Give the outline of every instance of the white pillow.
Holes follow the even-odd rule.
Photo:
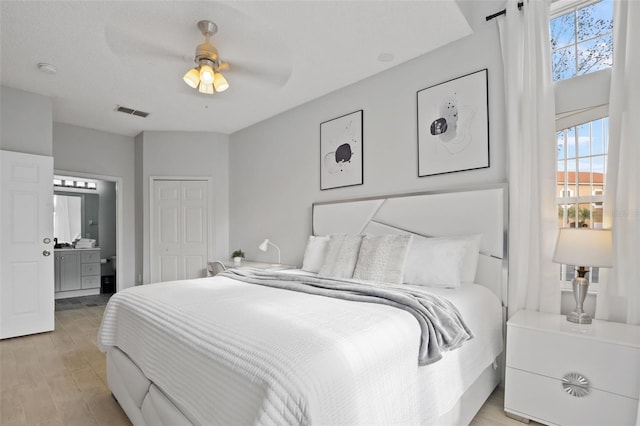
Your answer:
[[[461,282],[474,282],[477,270],[480,245],[482,237],[482,234],[475,234],[473,235],[449,236],[448,239],[465,241],[467,245],[465,254],[461,266]]]
[[[411,241],[412,235],[365,235],[360,248],[357,261],[353,275],[353,279],[358,279],[379,282],[398,284],[402,283],[403,274],[405,261],[408,247]]]
[[[324,262],[318,274],[322,276],[337,278],[352,278],[357,260],[360,247],[362,241],[363,235],[334,234],[330,236],[326,251]]]
[[[461,267],[468,245],[468,241],[442,238],[426,238],[414,236],[406,258],[403,283],[448,288],[459,288],[461,280]]]
[[[327,247],[329,240],[328,236],[319,237],[315,236],[310,236],[305,250],[303,261],[302,270],[317,273],[319,272],[324,262]]]

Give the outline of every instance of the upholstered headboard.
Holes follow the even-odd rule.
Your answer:
[[[479,262],[475,282],[490,288],[503,302],[505,306],[507,302],[507,220],[508,210],[506,184],[481,187],[406,194],[314,203],[312,210],[313,235],[325,235],[335,233],[372,234],[409,233],[429,237],[476,234],[482,234]]]

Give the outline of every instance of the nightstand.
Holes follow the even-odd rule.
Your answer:
[[[564,315],[519,311],[507,324],[506,376],[505,381],[505,412],[547,424],[568,425],[635,425],[640,391],[640,326],[636,326],[597,320],[589,325],[581,325],[568,322]]]
[[[280,271],[282,270],[297,269],[297,267],[292,265],[278,264],[274,264],[252,261],[246,260],[242,260],[241,265],[236,265],[232,259],[226,259],[218,261],[213,261],[208,263],[207,272],[207,276],[211,276],[215,275],[214,271],[218,271],[219,268],[215,268],[217,262],[221,262],[227,269],[232,268],[253,268],[265,270]]]

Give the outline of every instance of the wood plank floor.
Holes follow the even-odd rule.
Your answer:
[[[131,424],[117,403],[113,400],[107,387],[105,355],[97,348],[96,338],[105,305],[68,310],[56,311],[54,332],[4,340],[0,342],[0,426],[27,425],[54,425],[75,426],[105,425],[113,426]],[[505,416],[503,410],[503,390],[498,387],[471,423],[476,426],[502,425],[506,426],[523,424]]]

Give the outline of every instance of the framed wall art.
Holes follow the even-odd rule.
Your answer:
[[[363,110],[359,110],[324,122],[320,124],[320,181],[322,190],[363,184]]]
[[[418,177],[428,176],[490,167],[488,99],[488,73],[486,69],[459,77],[417,92],[418,159]]]

